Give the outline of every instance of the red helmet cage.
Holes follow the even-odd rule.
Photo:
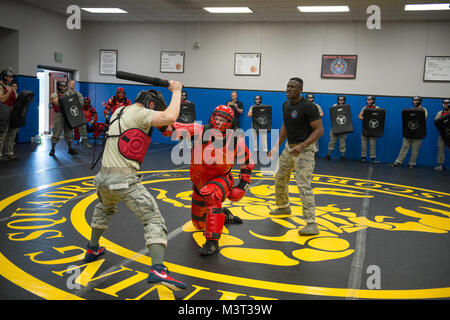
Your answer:
[[[210,118],[210,122],[214,128],[224,133],[227,129],[231,129],[234,116],[234,112],[231,107],[229,107],[225,105],[220,105],[215,108]],[[223,118],[228,121],[220,126],[216,123],[215,119],[216,115]]]

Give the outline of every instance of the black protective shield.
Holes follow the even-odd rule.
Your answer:
[[[368,137],[381,137],[384,135],[385,121],[385,109],[380,108],[378,109],[365,109],[363,113],[363,125],[362,132],[363,136]]]
[[[9,124],[11,128],[20,128],[26,125],[26,117],[28,109],[30,103],[34,98],[34,91],[24,90],[18,96],[11,112],[10,117]]]
[[[2,133],[6,131],[7,130],[10,116],[10,107],[2,103],[0,103],[0,133]]]
[[[447,114],[447,115],[439,117],[439,118],[434,120],[434,123],[440,134],[444,140],[445,144],[450,147],[450,114]]]
[[[270,105],[262,105],[260,106],[254,106],[252,109],[252,121],[253,129],[258,130],[262,129],[266,129],[268,132],[271,131],[272,127],[272,106]]]
[[[341,105],[337,105],[330,108],[331,129],[334,135],[338,135],[343,134],[350,133],[354,131],[350,106],[351,105],[345,104]]]
[[[426,118],[424,109],[413,108],[409,108],[402,110],[402,119],[403,137],[411,139],[422,139],[426,137]]]
[[[59,103],[63,113],[65,119],[67,123],[71,129],[79,127],[85,124],[87,121],[82,111],[82,107],[77,94],[73,94],[65,96],[59,98]]]
[[[189,103],[181,103],[179,116],[177,120],[177,122],[184,123],[191,123],[195,122],[196,118],[195,108],[195,104],[191,102],[187,102]]]

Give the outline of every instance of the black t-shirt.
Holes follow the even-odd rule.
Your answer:
[[[233,104],[229,106],[233,109],[234,115],[234,119],[233,124],[237,125],[239,128],[240,124],[240,113],[238,112],[236,106],[235,108],[234,104]],[[234,101],[236,102],[234,103],[238,105],[238,108],[243,110],[243,106],[242,102],[241,102],[237,100],[238,101]],[[231,100],[227,102],[227,106],[229,102],[232,102],[232,100]]]
[[[293,144],[301,143],[308,139],[313,130],[311,126],[310,127],[310,122],[315,121],[320,119],[320,114],[316,106],[303,97],[302,97],[298,103],[291,105],[290,100],[286,101],[283,105],[283,117],[285,128],[287,133],[287,137],[288,143]]]

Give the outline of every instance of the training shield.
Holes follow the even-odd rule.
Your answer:
[[[8,128],[8,126],[10,115],[10,111],[11,111],[10,107],[5,104],[1,103],[0,104],[0,134],[5,132]]]
[[[434,123],[439,132],[443,139],[446,145],[450,147],[450,114],[446,114],[448,115],[442,116],[434,120]]]
[[[269,132],[271,131],[272,125],[272,106],[270,105],[263,105],[259,106],[253,106],[252,111],[252,121],[253,129],[257,130],[257,131],[261,129],[266,129],[268,133]]]
[[[363,136],[368,137],[381,137],[384,135],[385,119],[385,109],[380,108],[376,109],[370,109],[366,108],[363,113],[363,125],[362,132]]]
[[[331,129],[334,135],[339,135],[353,132],[354,131],[350,106],[351,105],[345,104],[341,105],[336,105],[330,108]]]
[[[195,104],[191,102],[183,102],[185,103],[181,103],[179,116],[177,120],[177,122],[182,123],[194,123],[196,119],[195,106]]]
[[[9,124],[11,128],[20,128],[26,125],[26,117],[28,109],[30,103],[34,98],[34,91],[24,90],[19,94],[13,107],[11,111],[10,117]]]
[[[84,125],[87,121],[82,111],[82,107],[79,98],[80,97],[76,94],[64,96],[59,98],[59,103],[65,119],[70,128],[73,129]]]
[[[424,109],[413,108],[410,108],[402,110],[402,119],[403,137],[410,139],[421,139],[425,138],[426,134],[426,117]]]

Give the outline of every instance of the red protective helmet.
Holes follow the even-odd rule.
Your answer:
[[[83,107],[86,111],[88,109],[91,104],[91,99],[89,97],[85,97],[84,99],[84,103]]]
[[[215,108],[210,118],[210,122],[214,128],[224,133],[227,129],[231,129],[234,116],[234,112],[231,107],[229,107],[225,105],[220,105]],[[216,115],[223,118],[228,121],[219,126],[216,122],[215,119]]]
[[[116,98],[120,92],[121,93],[123,94],[121,98],[124,98],[126,96],[125,91],[123,87],[118,87],[116,91]]]

